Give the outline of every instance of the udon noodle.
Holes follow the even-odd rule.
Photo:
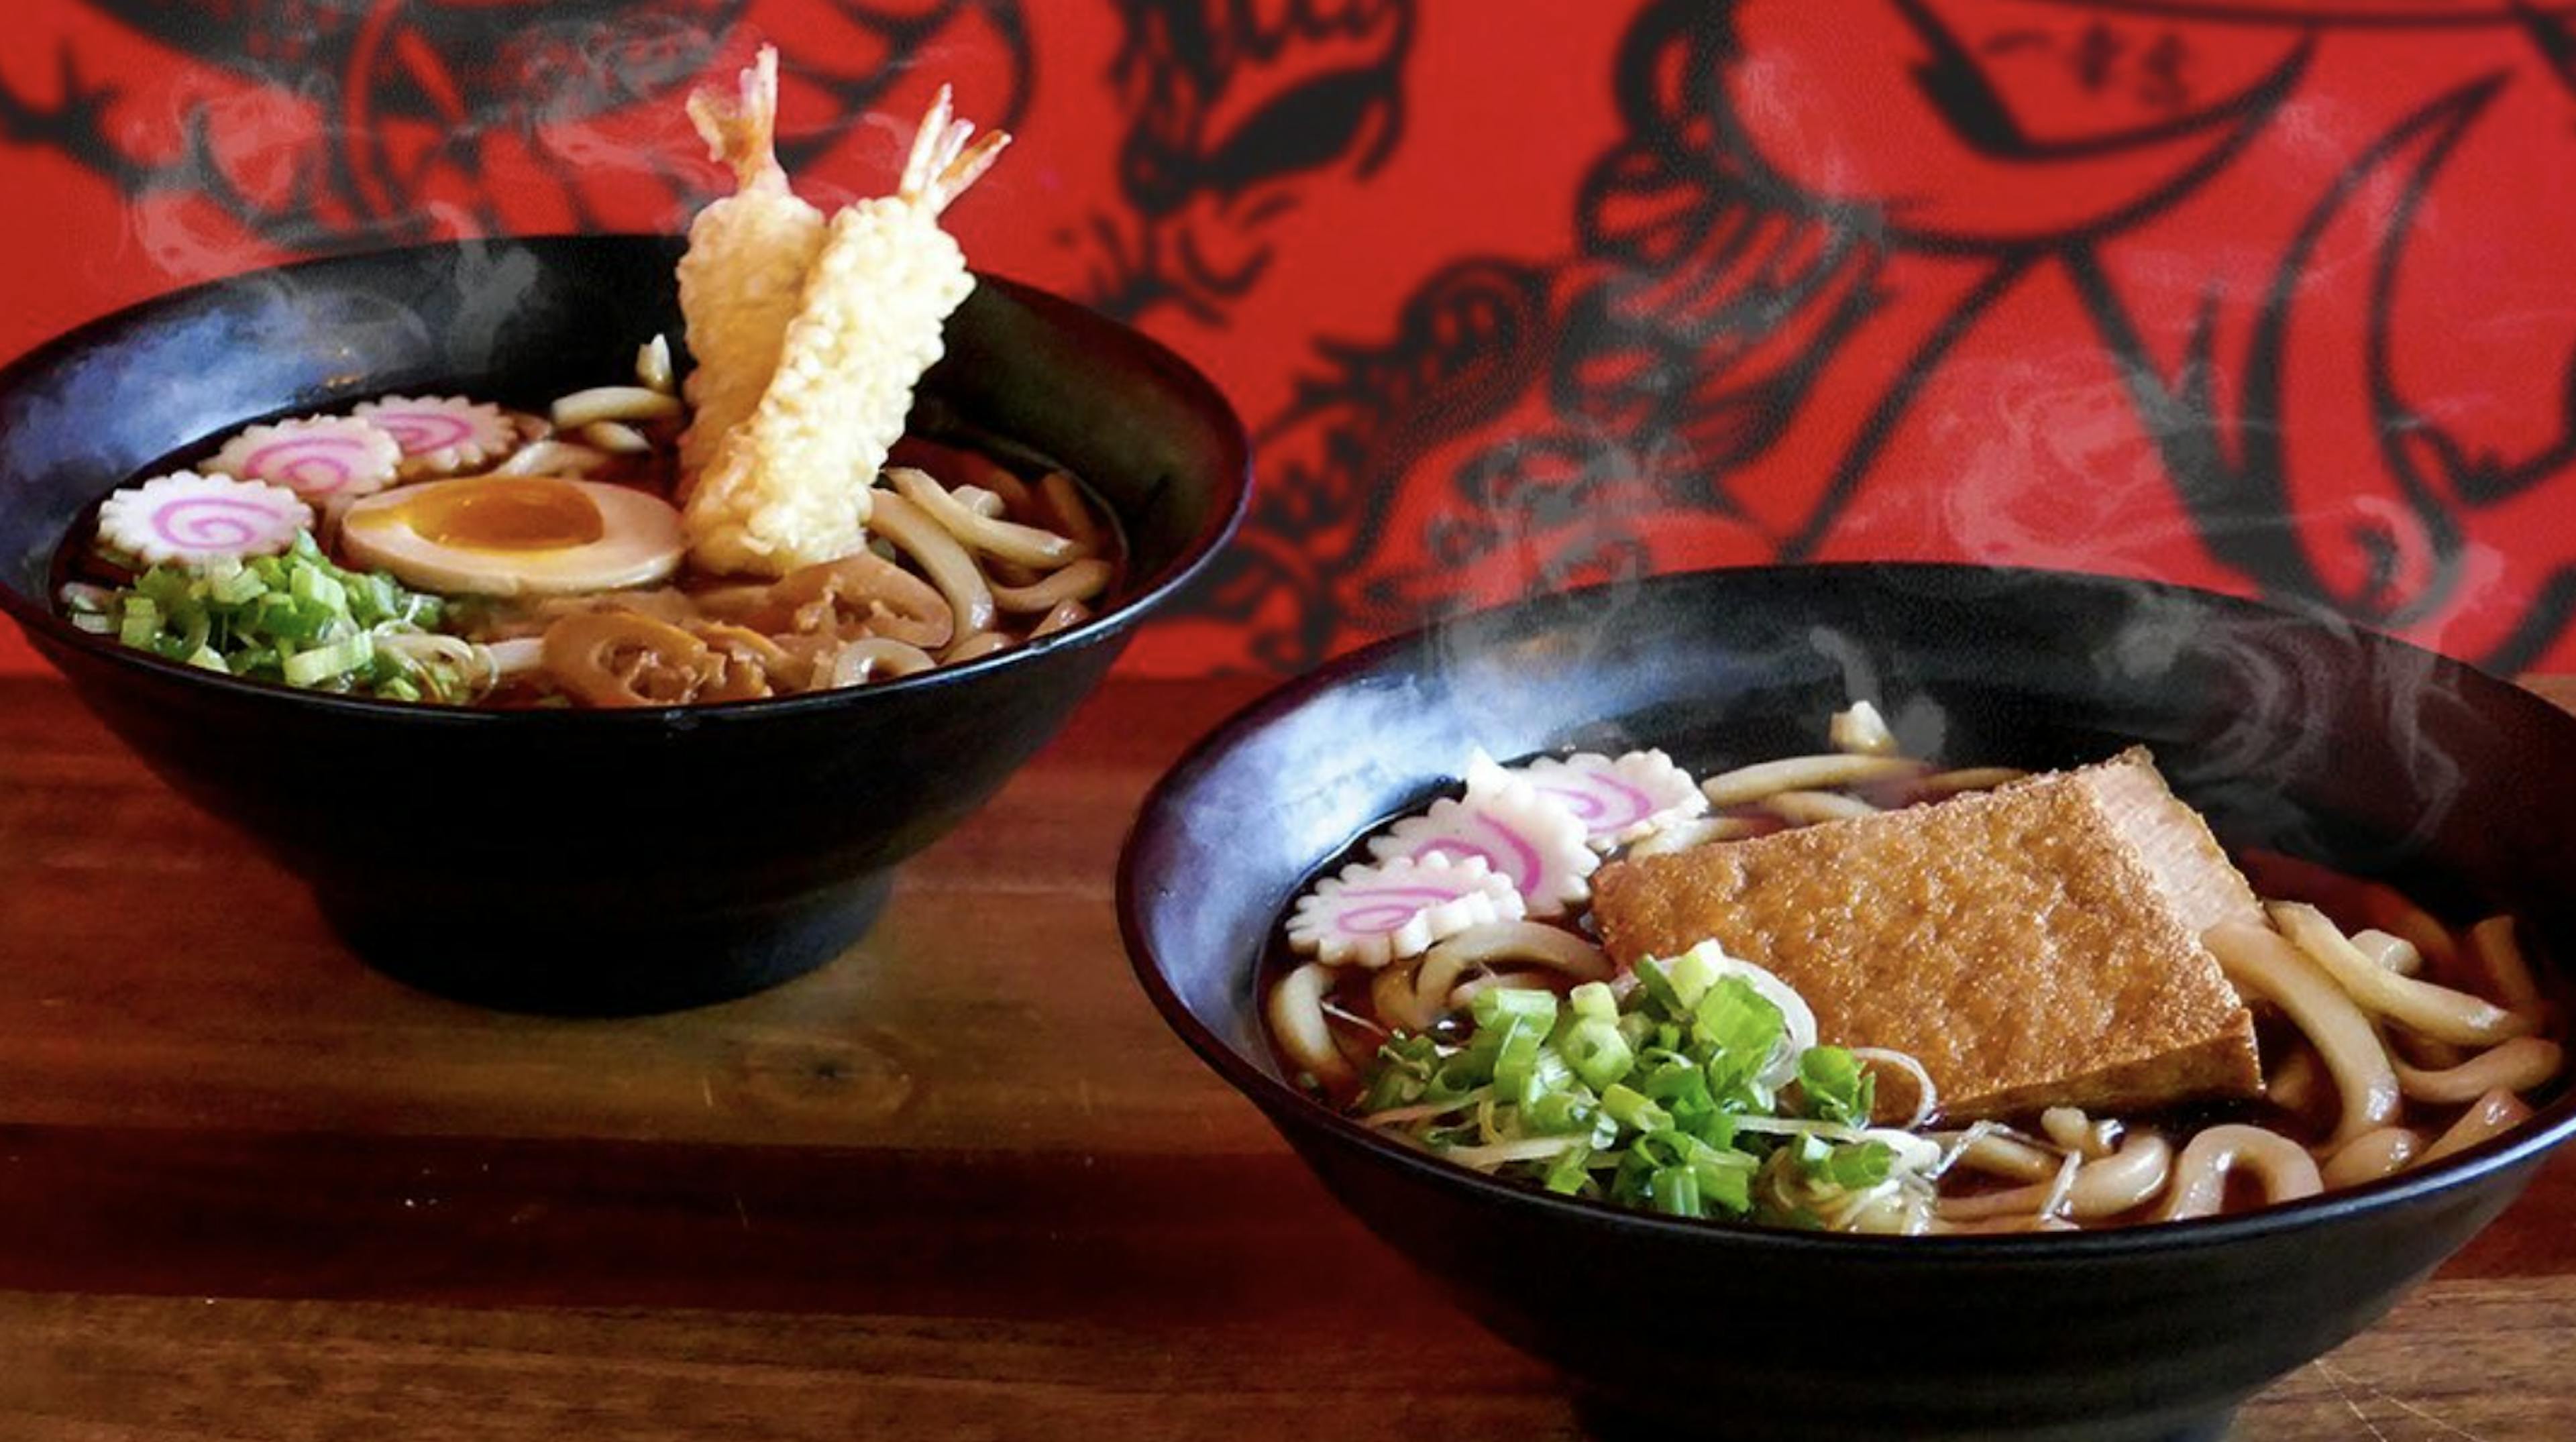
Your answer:
[[[1599,858],[1552,850],[1547,828],[1491,800],[1504,790],[1489,762],[1470,767],[1468,793],[1374,832],[1355,862],[1302,899],[1273,960],[1264,1013],[1278,1054],[1293,1076],[1370,1125],[1475,1169],[1566,1193],[1673,1211],[1857,1231],[1921,1234],[2051,1231],[2201,1218],[2377,1181],[2480,1144],[2532,1115],[2528,1097],[2561,1084],[2560,1016],[2538,983],[2509,917],[2490,917],[2457,931],[2396,890],[2260,853],[2240,858],[2270,900],[2259,917],[2209,927],[2202,944],[2256,1018],[2261,1096],[2098,1116],[2071,1105],[1965,1122],[1945,1122],[1930,1073],[1903,1051],[1852,1047],[1851,1063],[1907,1105],[1838,1118],[1790,1105],[1801,1086],[1758,1087],[1715,1134],[1752,1160],[1702,1168],[1702,1182],[1725,1182],[1724,1165],[1755,1169],[1747,1207],[1673,1206],[1663,1189],[1633,1185],[1634,1152],[1657,1133],[1623,1125],[1607,1089],[1585,1085],[1577,1033],[1609,1018],[1634,1040],[1641,975],[1612,962],[1586,900],[1551,916],[1517,914],[1483,860],[1516,844],[1523,881],[1559,863],[1576,870],[1921,805],[2022,780],[2009,768],[1942,769],[1900,754],[1865,704],[1834,719],[1835,751],[1744,765],[1685,792],[1633,758],[1570,758],[1609,780],[1589,794],[1551,760],[1513,772],[1572,806],[1630,806],[1621,817],[1583,816]],[[1780,1018],[1773,1062],[1822,1042],[1805,1001],[1753,957],[1716,963],[1767,999]],[[1532,1076],[1499,1059],[1468,1067],[1491,1028],[1542,1016],[1547,1056],[1574,1058],[1577,1076]],[[1884,1161],[1837,1182],[1829,1155],[1866,1145]],[[1507,1011],[1482,993],[1543,992],[1554,1002]],[[1659,996],[1683,968],[1650,962]],[[1684,1142],[1654,1164],[1661,1174],[1699,1142]]]

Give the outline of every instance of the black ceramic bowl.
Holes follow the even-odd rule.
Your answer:
[[[679,242],[660,237],[587,237],[439,245],[297,265],[186,290],[91,324],[0,371],[0,602],[86,703],[176,790],[249,834],[311,882],[328,917],[366,960],[429,989],[498,1005],[586,1013],[664,1009],[738,995],[814,967],[856,939],[882,904],[890,869],[968,815],[1057,730],[1144,619],[1203,567],[1231,532],[1248,495],[1247,441],[1223,397],[1158,344],[1072,303],[988,278],[949,323],[948,357],[923,387],[948,414],[1053,453],[1113,508],[1132,548],[1130,599],[1098,620],[994,657],[863,690],[703,707],[619,711],[489,712],[352,700],[255,685],[160,662],[69,628],[48,605],[49,567],[83,509],[141,466],[248,421],[339,406],[382,392],[458,392],[528,404],[630,374],[636,346],[658,332],[680,337],[672,272]]]
[[[1697,573],[1542,599],[1377,645],[1285,687],[1224,724],[1165,779],[1146,803],[1121,863],[1123,926],[1138,975],[1169,1023],[1222,1076],[1255,1102],[1340,1200],[1504,1337],[1562,1366],[1607,1417],[1701,1421],[1708,1436],[2130,1438],[2217,1436],[2240,1399],[2367,1325],[2518,1195],[2546,1149],[2576,1130],[2576,1098],[2559,1094],[2530,1125],[2445,1163],[2368,1188],[2232,1218],[2093,1234],[1921,1239],[1835,1237],[1661,1219],[1499,1184],[1369,1133],[1284,1082],[1259,1030],[1253,968],[1282,909],[1322,861],[1455,775],[1474,746],[1498,756],[1656,744],[1697,768],[1817,748],[1824,718],[1854,695],[1875,698],[1910,749],[1964,764],[2066,765],[2144,740],[2226,839],[2403,881],[2439,908],[2513,910],[2562,992],[2575,952],[2576,722],[2517,688],[2398,642],[2204,593],[2122,580],[1947,566],[1832,566]]]

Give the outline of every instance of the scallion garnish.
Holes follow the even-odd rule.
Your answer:
[[[1490,987],[1475,993],[1469,1015],[1475,1029],[1463,1045],[1402,1033],[1384,1043],[1366,1081],[1360,1111],[1386,1115],[1384,1129],[1479,1168],[1565,1195],[1592,1197],[1675,1216],[1815,1226],[1858,1205],[1907,1167],[1897,1149],[1868,1135],[1875,1079],[1846,1048],[1798,1044],[1812,1033],[1793,1028],[1783,1006],[1804,1007],[1773,978],[1705,946],[1668,960],[1642,959],[1624,997],[1605,984],[1586,982],[1562,1000],[1545,990]]]
[[[456,654],[473,655],[457,641],[430,642],[440,650],[384,643],[422,635],[439,623],[440,598],[406,590],[388,576],[350,572],[331,563],[307,531],[285,553],[194,567],[172,563],[151,567],[122,589],[65,588],[77,626],[115,635],[122,644],[205,669],[303,687],[402,700],[465,701],[485,678]]]

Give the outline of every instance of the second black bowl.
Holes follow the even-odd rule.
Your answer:
[[[679,333],[669,237],[587,237],[437,245],[263,271],[164,297],[83,328],[0,372],[0,603],[110,727],[181,794],[243,830],[312,883],[327,915],[364,959],[427,988],[481,1002],[552,1011],[633,1013],[742,994],[821,964],[865,930],[885,896],[890,869],[972,812],[1057,730],[1143,621],[1200,570],[1230,534],[1248,495],[1247,445],[1239,422],[1213,386],[1159,344],[1069,302],[987,278],[948,325],[948,356],[923,389],[959,419],[1027,443],[1072,467],[1114,511],[1131,547],[1129,599],[1093,622],[994,657],[876,686],[767,701],[628,711],[473,711],[346,699],[253,684],[161,662],[76,631],[54,615],[48,592],[53,557],[87,506],[141,467],[243,422],[391,393],[454,392],[527,403],[619,378],[649,336]]]
[[[1285,1080],[1261,1032],[1254,974],[1284,908],[1319,865],[1457,775],[1473,747],[1497,756],[1662,745],[1689,766],[1724,765],[1817,748],[1826,716],[1856,695],[1878,701],[1911,751],[1960,764],[2072,765],[2142,740],[2226,839],[2406,883],[2453,916],[2513,911],[2561,992],[2576,950],[2576,721],[2513,686],[2392,640],[2206,593],[2107,578],[1949,566],[1860,566],[1708,572],[1546,598],[1367,648],[1288,685],[1225,724],[1160,783],[1142,811],[1121,865],[1122,922],[1137,975],[1168,1022],[1221,1076],[1255,1102],[1339,1200],[1500,1334],[1566,1369],[1614,1418],[1647,1420],[1649,1436],[2122,1440],[2219,1436],[2236,1401],[2363,1328],[2516,1197],[2547,1148],[2576,1131],[2576,1098],[2562,1093],[2524,1127],[2459,1157],[2358,1190],[2242,1216],[2086,1234],[1922,1239],[1820,1235],[1659,1218],[1508,1186],[1399,1143],[1317,1103]]]

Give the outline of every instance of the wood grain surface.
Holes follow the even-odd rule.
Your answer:
[[[825,971],[761,997],[674,1017],[579,1023],[495,1015],[420,996],[365,970],[329,937],[297,883],[165,790],[48,678],[0,681],[0,1439],[1016,1438],[1581,1436],[1561,1383],[1484,1333],[1335,1208],[1252,1111],[1170,1037],[1129,977],[1108,897],[1113,850],[1143,790],[1192,738],[1260,688],[1251,682],[1114,682],[983,814],[905,869],[885,921]],[[2576,1430],[2576,1155],[2561,1155],[2516,1208],[2383,1323],[2249,1404],[2240,1438],[2559,1442]],[[2568,705],[2576,682],[2534,683]]]

